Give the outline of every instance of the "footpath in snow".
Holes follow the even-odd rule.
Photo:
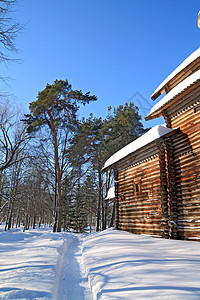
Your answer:
[[[63,233],[52,233],[49,228],[44,229],[28,230],[23,234],[22,229],[12,229],[4,233],[3,229],[0,230],[0,299],[42,299],[77,300],[81,299],[92,300],[92,295],[91,290],[88,284],[88,279],[84,272],[84,267],[82,261],[81,247],[84,236],[80,235],[62,232]]]
[[[130,234],[130,233],[111,230],[85,235],[80,235],[69,233],[53,233],[48,229],[30,230],[24,233],[19,229],[13,229],[6,233],[0,230],[0,299],[34,299],[79,300],[106,300],[156,299],[200,299],[200,243],[195,242],[168,240]]]
[[[74,300],[79,299],[92,300],[92,294],[85,271],[82,259],[82,242],[84,238],[82,235],[78,235],[67,233],[65,237],[63,245],[59,250],[60,255],[59,256],[56,268],[56,279],[54,283],[53,299],[57,300],[62,299],[60,300],[70,299]]]

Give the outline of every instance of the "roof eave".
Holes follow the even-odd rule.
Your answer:
[[[114,163],[107,165],[109,166],[104,166],[102,169],[103,172],[109,169],[115,169],[116,165],[126,157],[137,151],[139,151],[145,147],[146,145],[143,146],[135,151],[134,151],[130,153],[124,157],[120,159],[118,161],[112,162]],[[159,137],[158,137],[154,140],[153,140],[149,143],[147,145],[153,143],[162,138],[164,138],[174,134],[177,132],[178,128],[173,128],[175,129],[171,129],[171,131],[166,133],[163,135]]]
[[[165,92],[165,85],[164,87],[160,89],[155,93],[151,95],[151,99],[154,101],[162,94]]]
[[[145,117],[145,121],[147,121],[161,117],[162,117],[162,111],[156,111],[156,113],[154,113],[150,114]]]
[[[178,75],[191,65],[193,63],[199,59],[200,55],[200,48],[199,48],[196,50],[185,59],[174,71],[170,73],[167,77],[157,88],[153,93],[151,96],[152,101],[153,100],[156,100],[163,92],[168,83],[172,81]]]
[[[174,102],[178,100],[184,96],[185,94],[190,92],[200,85],[200,78],[198,78],[193,82],[192,82],[181,91],[169,98],[167,102],[162,104],[161,106],[157,108],[153,111],[148,114],[145,118],[145,120],[150,120],[162,116],[162,111],[170,106],[174,104]],[[189,77],[185,79],[185,81],[189,79],[191,80],[195,75],[196,74],[200,75],[200,70],[196,72]],[[163,99],[170,95],[170,94],[173,90],[166,95],[159,101],[163,101]],[[179,88],[178,87],[178,86],[174,88],[175,89]],[[183,80],[182,84],[184,82]],[[181,84],[180,82],[179,86]],[[155,106],[157,105],[156,103]]]

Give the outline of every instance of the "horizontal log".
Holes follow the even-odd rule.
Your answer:
[[[119,215],[120,215],[124,214],[123,215],[127,214],[128,216],[128,214],[133,216],[134,214],[138,215],[142,214],[140,215],[155,214],[160,213],[161,210],[155,205],[156,206],[150,206],[138,207],[138,210],[137,207],[133,208],[135,207],[130,208],[126,208],[126,211],[124,208],[124,210],[119,207]]]
[[[158,230],[160,229],[147,229],[149,230],[145,229],[141,228],[142,229],[136,229],[126,226],[127,227],[123,226],[120,226],[119,229],[122,230],[128,231],[135,234],[141,234],[154,235],[160,237],[158,236],[162,237],[163,230],[162,229]]]

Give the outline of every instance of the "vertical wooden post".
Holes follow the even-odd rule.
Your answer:
[[[163,140],[164,139],[159,139],[157,143],[158,149],[159,160],[160,168],[160,184],[161,200],[162,218],[163,216],[162,223],[162,228],[163,232],[162,236],[165,238],[167,238],[169,237],[169,233],[168,220],[169,219],[168,212],[168,200],[167,181],[166,167],[165,150],[165,146]]]
[[[167,114],[167,110],[163,110],[162,113],[163,116],[165,121],[166,125],[167,128],[171,128],[172,127],[171,124],[171,119],[168,113]]]
[[[160,171],[161,198],[161,203],[164,226],[163,236],[167,238],[171,238],[175,239],[178,237],[177,228],[177,210],[176,187],[176,178],[174,165],[173,144],[170,138],[160,139],[157,143],[159,151]]]
[[[172,140],[168,137],[165,141],[166,162],[168,178],[168,204],[169,224],[169,238],[177,239],[177,207],[176,188],[176,178],[174,164],[174,160],[173,147]]]
[[[119,227],[119,200],[118,189],[119,185],[118,180],[118,171],[116,170],[114,170],[115,187],[115,229],[118,229]]]

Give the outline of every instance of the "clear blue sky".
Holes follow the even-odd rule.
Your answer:
[[[27,23],[24,32],[17,37],[16,44],[21,50],[18,57],[22,59],[22,63],[13,63],[1,68],[2,75],[9,75],[14,79],[10,83],[11,87],[9,91],[14,95],[17,102],[22,103],[27,112],[29,103],[36,100],[38,91],[43,90],[47,83],[51,84],[56,79],[68,79],[74,89],[81,89],[85,92],[89,91],[98,96],[98,101],[82,109],[80,114],[86,116],[91,112],[96,116],[106,117],[108,105],[115,107],[128,101],[137,91],[147,100],[143,107],[150,108],[154,104],[150,97],[155,88],[190,54],[199,47],[200,37],[200,31],[196,24],[198,11],[200,10],[200,0],[175,0],[162,1],[158,0],[69,0],[20,0],[15,15],[20,22]],[[149,127],[161,121],[157,120],[153,122],[143,123]],[[141,106],[141,99],[134,98],[135,104]],[[142,109],[140,114],[146,113]]]

